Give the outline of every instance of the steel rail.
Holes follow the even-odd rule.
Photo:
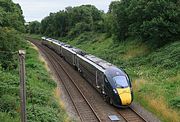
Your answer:
[[[143,115],[141,115],[134,110],[130,105],[129,108],[130,109],[135,113],[137,114],[135,115],[137,115],[143,120],[145,121],[143,122],[147,122],[147,120],[143,117],[141,116]]]
[[[55,59],[54,54],[51,54],[56,52],[53,52],[53,51],[49,49],[49,50],[48,52],[44,50],[48,50],[47,49],[47,46],[46,48],[45,46],[46,49],[43,48],[45,47],[42,47],[43,46],[33,41],[34,44],[43,52],[44,52],[44,53],[50,62],[53,62],[53,65],[52,63],[54,70],[55,68],[56,74],[58,74],[58,78],[61,79],[61,80],[62,81],[62,79],[60,76],[60,74],[58,72],[57,66],[58,67],[56,63],[58,63],[61,68],[68,77],[72,82],[82,96],[86,102],[87,104],[90,108],[99,122],[101,122],[101,120],[98,116],[97,114],[88,101],[85,97],[84,95],[75,83],[71,76],[68,74],[62,65],[63,64],[60,64],[56,58]],[[82,122],[83,122],[83,118],[80,113],[71,95],[71,94],[66,86],[64,82],[61,83],[63,83],[63,85],[67,92],[70,97],[71,100]],[[45,53],[50,53],[49,54],[52,58],[51,58]],[[53,57],[54,60],[52,60]],[[49,52],[52,51],[51,53]],[[57,61],[54,61],[55,60]]]
[[[89,106],[97,118],[99,122],[101,122],[101,120],[95,110],[93,109],[92,105],[90,103],[85,96],[81,90],[80,89],[75,82],[74,79],[71,77],[71,75],[67,73],[66,69],[62,65],[61,63],[59,63],[59,61],[54,56],[55,56],[54,54],[56,54],[57,55],[56,53],[53,51],[51,49],[52,53],[51,53],[54,59],[57,61],[57,62],[61,67],[63,69],[64,73],[66,73],[66,74],[78,90]],[[54,53],[54,54],[53,53]]]
[[[147,122],[143,117],[130,107],[127,108],[122,110],[121,109],[117,109],[117,112],[123,117],[126,122]]]

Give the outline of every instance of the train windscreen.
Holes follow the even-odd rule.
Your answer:
[[[115,83],[116,87],[125,88],[129,86],[127,79],[125,76],[116,76],[114,77],[113,78],[113,79]]]

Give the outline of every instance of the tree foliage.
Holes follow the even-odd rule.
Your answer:
[[[115,40],[120,41],[126,41],[129,37],[133,38],[137,38],[141,41],[145,42],[151,46],[155,47],[159,47],[164,45],[170,42],[180,39],[180,4],[178,0],[150,0],[152,1],[144,0],[123,0],[119,1],[114,1],[110,4],[108,13],[104,13],[96,8],[95,6],[89,5],[84,5],[76,7],[68,7],[64,10],[60,11],[56,13],[52,13],[41,21],[41,32],[43,35],[55,37],[68,37],[73,38],[84,32],[90,31],[99,32],[104,32],[111,36],[115,37]],[[39,30],[39,23],[37,27]]]
[[[41,25],[40,22],[36,21],[31,22],[28,26],[29,26],[28,29],[29,33],[33,34],[32,33],[40,34],[40,29]]]
[[[13,0],[0,0],[0,27],[10,27],[14,28],[19,31],[22,32],[26,31],[25,30],[24,24],[25,20],[24,22],[24,17],[22,16],[22,12],[21,8],[19,4],[15,4],[11,1]]]
[[[58,37],[63,37],[67,36],[71,37],[76,36],[83,32],[88,31],[99,31],[99,29],[104,30],[102,29],[103,21],[103,17],[102,19],[103,12],[99,10],[94,6],[90,5],[81,5],[83,6],[73,7],[68,7],[64,10],[60,11],[56,13],[50,13],[50,15],[46,17],[41,21],[41,25],[40,29],[42,34],[49,36]],[[35,23],[33,21],[32,24],[29,25],[29,29],[31,30],[31,28],[39,28],[39,25],[36,24],[38,27],[34,27]],[[32,32],[32,33],[36,33],[34,29]]]
[[[25,32],[24,21],[25,23],[24,18],[22,14],[22,11],[19,5],[20,4],[15,4],[11,1],[13,0],[0,0],[0,65],[5,69],[7,69],[16,67],[16,64],[14,60],[14,56],[13,56],[12,52],[16,51],[23,45],[21,35],[20,36],[19,32]]]
[[[128,37],[131,36],[136,37],[140,37],[142,40],[147,42],[157,47],[161,46],[169,42],[175,41],[176,40],[180,38],[179,36],[180,32],[180,7],[177,0],[154,0],[150,1],[146,0],[122,0],[120,1],[112,2],[110,6],[110,14],[112,14],[114,19],[113,26],[113,32],[119,40],[125,40],[127,36]]]

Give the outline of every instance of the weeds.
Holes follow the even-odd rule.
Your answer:
[[[28,44],[26,47],[26,79],[27,93],[26,91],[27,99],[27,119],[29,122],[42,121],[49,121],[54,122],[63,121],[65,120],[67,116],[63,108],[60,107],[54,96],[54,89],[56,88],[56,84],[50,77],[50,76],[44,66],[44,63],[39,61],[39,56],[36,50],[31,47],[32,46]],[[20,115],[20,109],[19,88],[19,75],[18,68],[13,70],[7,71],[0,68],[0,104],[0,121],[3,122],[8,122],[12,121],[16,122],[19,121]]]

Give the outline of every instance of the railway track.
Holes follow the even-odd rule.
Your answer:
[[[62,82],[63,83],[64,87],[68,93],[79,116],[81,121],[84,122],[99,122],[110,121],[110,118],[109,120],[106,114],[106,118],[102,113],[101,115],[94,109],[99,109],[95,106],[94,102],[93,96],[89,101],[85,95],[84,95],[87,90],[86,91],[82,91],[82,89],[78,86],[76,81],[74,81],[71,75],[67,71],[67,67],[63,65],[63,61],[60,61],[60,59],[62,60],[59,56],[55,55],[55,52],[46,47],[42,45],[38,42],[32,41],[46,56],[47,58],[51,63],[51,64],[55,70],[56,73],[58,77]],[[126,108],[128,109],[117,109],[116,113],[117,112],[122,118],[121,121],[134,122],[147,122],[142,117],[131,108]],[[65,82],[62,81],[67,81]],[[79,83],[80,85],[80,82]]]
[[[145,119],[134,110],[130,107],[129,108],[118,110],[117,110],[120,115],[127,121],[125,122],[147,122]]]
[[[79,116],[81,121],[84,122],[101,122],[101,120],[97,115],[97,114],[93,109],[90,104],[85,98],[81,92],[80,92],[78,88],[74,83],[73,79],[70,78],[68,73],[63,69],[62,65],[58,63],[57,59],[54,56],[51,51],[43,47],[38,43],[33,41],[33,42],[46,56],[51,63],[51,64],[55,70],[56,73],[58,77],[61,81],[65,81],[66,82],[62,82],[64,86],[64,87],[68,93]]]

